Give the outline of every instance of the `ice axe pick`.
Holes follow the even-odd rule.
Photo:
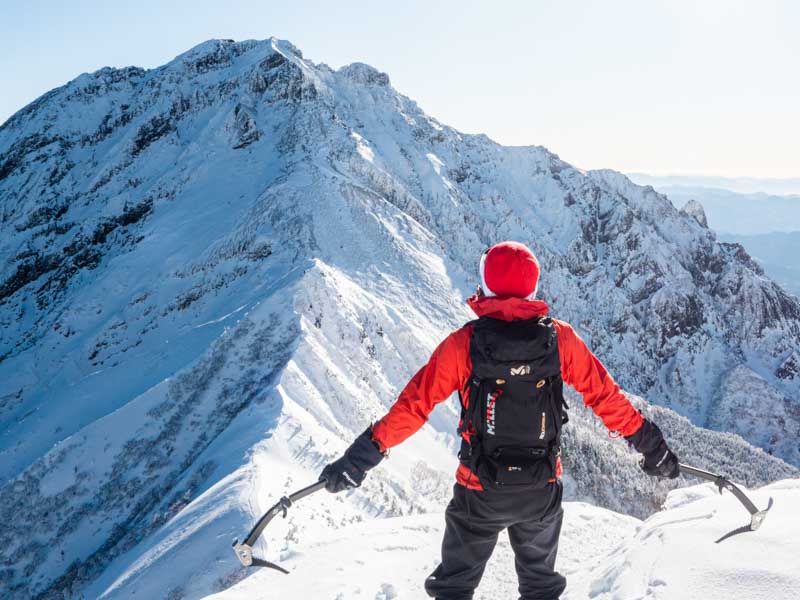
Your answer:
[[[744,506],[749,512],[751,516],[750,523],[727,533],[714,542],[719,543],[726,539],[739,534],[758,530],[762,524],[773,504],[773,499],[769,497],[768,506],[763,510],[759,510],[740,488],[723,476],[714,474],[707,471],[683,464],[679,464],[679,469],[681,473],[694,476],[714,483],[722,494],[723,489],[729,490]]]

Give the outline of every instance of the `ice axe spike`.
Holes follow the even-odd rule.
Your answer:
[[[238,560],[246,567],[267,567],[289,575],[287,570],[276,564],[253,556],[253,546],[268,524],[280,513],[285,518],[289,509],[293,503],[324,488],[326,484],[326,479],[321,480],[294,493],[283,497],[260,518],[242,543],[239,543],[238,538],[233,541],[232,546]]]
[[[768,512],[772,507],[774,501],[770,496],[767,508],[763,510],[759,510],[740,488],[723,476],[714,474],[707,471],[683,464],[679,464],[679,469],[681,473],[694,476],[714,483],[722,494],[723,489],[729,490],[745,507],[751,515],[751,522],[724,535],[715,541],[716,544],[735,535],[759,529],[765,519]]]

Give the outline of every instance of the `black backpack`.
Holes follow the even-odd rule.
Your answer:
[[[473,328],[470,344],[472,371],[462,396],[468,403],[463,409],[459,433],[463,436],[459,458],[479,479],[484,488],[512,486],[544,487],[555,477],[557,460],[560,455],[560,437],[562,425],[567,422],[563,392],[557,334],[551,319],[547,317],[509,322],[487,317],[472,322]]]

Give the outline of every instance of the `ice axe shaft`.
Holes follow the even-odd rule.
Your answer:
[[[241,544],[236,538],[232,545],[238,560],[246,567],[265,567],[274,569],[287,574],[289,572],[276,564],[253,556],[252,551],[253,546],[268,524],[280,513],[285,518],[288,510],[293,503],[324,488],[327,480],[322,479],[317,482],[282,498],[265,513],[254,526]]]
[[[769,500],[767,508],[763,510],[759,510],[740,488],[725,477],[694,467],[683,464],[679,464],[679,469],[681,473],[694,476],[714,483],[718,488],[721,494],[723,489],[726,489],[732,493],[748,511],[751,516],[751,523],[732,531],[718,539],[716,544],[731,536],[750,531],[755,531],[760,527],[764,520],[773,503],[772,497]]]
[[[747,509],[751,515],[760,512],[749,498],[734,484],[722,476],[711,473],[707,471],[683,464],[679,464],[679,468],[682,473],[694,476],[715,483],[721,492],[723,488],[729,490]]]

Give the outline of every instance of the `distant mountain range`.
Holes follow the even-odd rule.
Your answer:
[[[680,208],[691,200],[696,200],[703,205],[711,228],[718,232],[740,235],[755,235],[776,232],[788,232],[800,230],[800,196],[779,196],[762,193],[741,193],[728,190],[713,188],[663,185],[654,188],[659,192],[668,196],[676,207]]]
[[[800,177],[782,178],[728,177],[693,175],[675,175],[657,176],[641,173],[627,173],[628,178],[641,185],[649,185],[657,189],[667,187],[707,188],[725,190],[743,194],[760,193],[777,196],[788,195],[800,196]]]

